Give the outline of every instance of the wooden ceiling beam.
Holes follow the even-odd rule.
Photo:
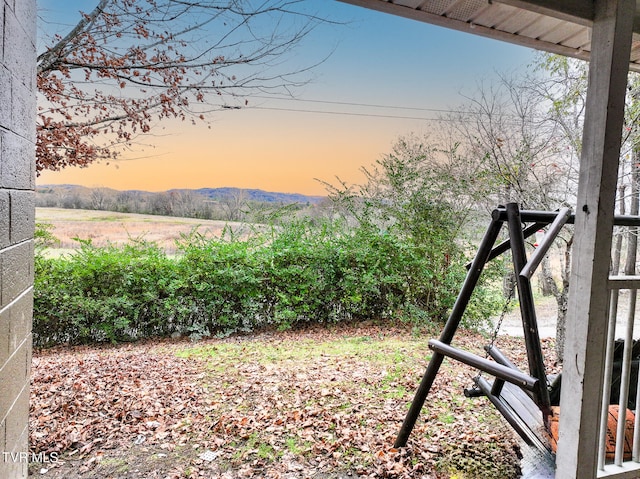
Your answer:
[[[494,0],[495,2],[504,4],[571,22],[587,26],[591,26],[594,16],[595,9],[593,0],[564,0],[560,1],[556,0]]]

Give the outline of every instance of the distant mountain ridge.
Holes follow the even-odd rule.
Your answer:
[[[174,189],[168,191],[189,191],[203,195],[210,199],[219,200],[228,197],[242,194],[246,195],[246,199],[250,201],[273,203],[282,203],[286,204],[293,203],[307,203],[316,204],[326,197],[320,196],[313,196],[296,193],[291,193],[271,192],[259,189],[246,189],[231,187],[220,187],[218,188],[204,188],[187,190],[183,189]]]
[[[288,204],[298,203],[305,204],[316,204],[322,201],[326,197],[322,196],[306,195],[298,193],[292,193],[272,192],[259,189],[247,189],[232,187],[220,187],[218,188],[201,188],[197,189],[177,188],[165,191],[166,193],[177,192],[189,192],[201,195],[212,200],[223,200],[226,198],[244,195],[244,200],[267,203]],[[44,191],[61,190],[70,193],[76,192],[80,193],[82,192],[86,193],[98,188],[92,188],[79,185],[67,184],[44,184],[37,186],[36,190]],[[143,194],[156,194],[162,192],[151,192],[143,190],[117,190],[110,188],[99,188],[108,190],[116,193],[121,192],[133,192]]]

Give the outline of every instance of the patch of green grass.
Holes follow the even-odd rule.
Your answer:
[[[440,414],[438,417],[438,421],[443,423],[446,424],[453,424],[455,421],[455,417],[453,414],[447,413],[445,414]]]
[[[260,443],[258,446],[257,452],[257,456],[262,459],[264,459],[273,460],[277,455],[274,449],[271,445],[264,443]]]
[[[114,215],[94,216],[87,218],[88,221],[97,222],[114,222],[119,221],[117,222],[129,221],[129,217],[128,217],[124,215]]]
[[[294,437],[288,437],[285,441],[285,445],[287,449],[291,454],[298,455],[302,453],[303,449],[300,445],[298,440]]]
[[[373,339],[368,336],[362,337],[347,337],[336,340],[321,342],[309,340],[301,340],[294,343],[285,343],[273,344],[256,341],[228,342],[222,342],[212,345],[188,347],[177,354],[181,357],[193,357],[209,361],[214,369],[223,369],[225,362],[232,361],[238,363],[256,362],[262,364],[276,363],[283,361],[300,361],[316,359],[320,357],[335,358],[347,357],[360,359],[376,363],[389,364],[402,364],[425,359],[424,353],[426,349],[424,342],[415,340],[379,339]]]
[[[245,461],[247,456],[253,456],[262,459],[272,461],[278,458],[282,454],[277,452],[271,444],[264,442],[257,432],[253,432],[246,440],[243,444],[234,444],[235,451],[232,457],[232,461]]]
[[[123,474],[129,471],[130,467],[125,459],[117,458],[105,458],[100,461],[100,463],[103,468],[107,468],[119,474]]]
[[[402,386],[390,390],[383,393],[382,397],[386,399],[402,399],[408,396],[409,392],[408,393],[407,389]]]

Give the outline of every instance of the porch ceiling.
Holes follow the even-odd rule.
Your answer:
[[[532,48],[585,60],[589,60],[591,49],[591,29],[594,13],[594,0],[339,0],[344,2],[449,28],[513,43]],[[636,0],[637,4],[632,47],[630,57],[630,69],[640,72],[640,0]]]

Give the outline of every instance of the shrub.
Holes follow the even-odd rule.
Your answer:
[[[122,247],[111,245],[99,248],[92,245],[90,241],[82,241],[79,249],[71,255],[55,258],[47,258],[41,254],[36,255],[34,297],[34,345],[45,346],[63,342],[80,343],[95,341],[122,341],[169,333],[173,330],[171,320],[163,312],[165,308],[164,301],[171,296],[170,286],[175,276],[175,265],[156,244],[140,241],[134,241]]]
[[[176,267],[179,283],[173,294],[174,305],[182,304],[181,308],[186,316],[182,321],[187,330],[207,335],[216,332],[231,332],[241,330],[251,330],[259,323],[264,322],[260,256],[259,251],[263,246],[259,234],[244,239],[235,237],[230,230],[225,230],[221,238],[208,239],[196,233],[184,238],[179,245],[180,256],[176,260]]]
[[[93,246],[90,241],[81,241],[78,251],[59,258],[47,258],[37,248],[34,306],[34,345],[42,347],[60,343],[84,343],[98,341],[128,341],[152,336],[187,335],[196,338],[209,335],[252,330],[269,324],[283,329],[304,323],[346,321],[358,319],[397,318],[419,322],[442,321],[453,302],[464,276],[462,249],[442,237],[434,224],[430,241],[418,241],[394,225],[384,230],[366,221],[350,228],[344,220],[312,220],[307,218],[285,222],[240,238],[227,229],[220,238],[209,239],[194,233],[180,240],[177,257],[169,257],[154,243],[136,240],[124,245]],[[488,302],[480,300],[470,316],[472,323],[492,312]],[[491,296],[480,290],[485,299]]]

